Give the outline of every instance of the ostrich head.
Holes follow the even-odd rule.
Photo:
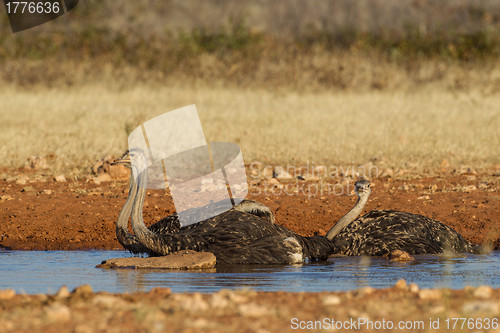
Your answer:
[[[356,181],[355,186],[355,193],[361,198],[363,198],[369,196],[371,192],[370,183],[369,181],[365,179],[361,179],[361,180]]]
[[[358,200],[355,206],[334,225],[329,231],[326,236],[329,240],[333,240],[337,234],[339,234],[341,230],[355,220],[359,216],[363,209],[371,193],[370,184],[369,180],[362,179],[355,182],[355,192],[358,196]]]
[[[131,169],[131,157],[130,152],[128,149],[121,157],[116,159],[111,163],[109,164],[114,165],[119,164],[123,165],[128,168]]]
[[[143,170],[147,167],[145,154],[139,149],[134,149],[128,150],[119,158],[114,160],[110,165],[121,164],[130,169],[132,169],[132,165],[133,165],[138,168],[142,171]]]

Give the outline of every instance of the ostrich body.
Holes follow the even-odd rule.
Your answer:
[[[174,252],[183,250],[206,251],[211,252],[217,257],[217,264],[280,264],[299,263],[309,260],[326,260],[333,250],[332,243],[324,236],[303,237],[284,227],[273,223],[268,219],[252,214],[256,206],[248,203],[243,205],[244,210],[232,209],[209,219],[177,229],[172,233],[162,233],[155,231],[153,227],[147,228],[143,220],[143,207],[148,178],[147,172],[140,173],[135,169],[137,175],[136,196],[128,199],[126,205],[129,204],[129,199],[133,202],[131,214],[132,225],[138,244],[152,255],[167,255]],[[143,152],[130,151],[130,158],[143,159]],[[128,206],[122,210],[124,217],[130,211]],[[127,162],[125,157],[122,161]]]
[[[358,196],[358,201],[352,210],[341,219],[327,235],[333,244],[335,254],[354,256],[361,255],[380,256],[395,250],[401,250],[413,254],[460,253],[482,253],[483,249],[479,246],[474,246],[467,241],[456,231],[440,222],[421,215],[391,210],[374,210],[357,219],[364,207],[371,192],[370,183],[366,180],[361,180],[356,183],[356,192]]]
[[[123,247],[131,252],[136,254],[143,253],[154,255],[148,248],[141,244],[136,236],[128,231],[128,223],[132,210],[133,204],[137,195],[138,185],[132,173],[131,172],[129,187],[129,193],[127,200],[122,209],[118,218],[116,228],[116,235],[118,240]],[[269,223],[274,224],[275,219],[271,210],[266,206],[258,202],[250,200],[243,200],[231,210],[235,210],[248,213],[262,218]],[[177,213],[164,218],[147,228],[153,232],[160,234],[173,234],[179,232],[181,228]],[[130,163],[128,159],[128,152],[126,152],[119,161],[116,161],[112,164],[122,164],[130,168]],[[204,208],[209,209],[216,209],[219,202]],[[197,212],[193,208],[192,212]]]

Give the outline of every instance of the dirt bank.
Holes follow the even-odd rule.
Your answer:
[[[499,332],[500,290],[484,286],[459,290],[421,290],[415,285],[407,286],[403,279],[392,288],[376,290],[368,287],[356,291],[311,293],[256,292],[249,290],[232,291],[224,290],[210,295],[194,294],[171,294],[169,289],[154,289],[147,293],[123,294],[93,293],[89,286],[83,286],[70,293],[64,287],[55,295],[15,295],[10,291],[0,291],[0,326],[3,332],[215,332],[286,332],[306,329],[310,331],[365,332],[383,332],[403,328],[405,332],[445,332],[458,331]]]
[[[115,238],[115,221],[127,197],[128,185],[127,180],[106,182],[98,184],[91,180],[73,181],[69,180],[57,182],[51,177],[42,177],[27,173],[18,177],[0,181],[0,246],[13,249],[38,250],[115,249],[122,248]],[[364,212],[374,209],[396,209],[424,215],[438,220],[454,228],[470,241],[477,244],[490,240],[497,249],[500,244],[500,181],[497,174],[463,174],[438,177],[403,180],[397,180],[390,177],[374,179],[372,195]],[[352,192],[352,182],[351,178],[339,179],[319,179],[310,181],[294,180],[279,180],[271,179],[251,180],[250,198],[266,204],[275,212],[277,222],[303,235],[324,234],[344,214],[352,207],[356,199]],[[147,195],[144,212],[146,222],[152,223],[175,211],[170,195],[158,190],[150,190]]]

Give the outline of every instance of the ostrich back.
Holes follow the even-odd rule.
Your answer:
[[[244,212],[230,210],[208,220],[181,228],[174,234],[157,234],[157,241],[164,251],[154,255],[164,255],[172,252],[190,249],[198,251],[206,251],[214,253],[218,264],[280,264],[297,262],[297,258],[303,259],[318,260],[326,259],[333,251],[332,243],[324,237],[303,237],[284,227],[270,222],[266,219]]]
[[[477,249],[453,229],[437,221],[424,216],[410,213],[390,210],[375,210],[359,218],[346,227],[333,239],[334,253],[346,255],[365,255],[380,256],[395,250],[402,250],[412,254],[441,253],[445,252],[462,253],[474,253]]]

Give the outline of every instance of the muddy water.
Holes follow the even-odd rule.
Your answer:
[[[500,251],[487,256],[471,255],[450,259],[430,255],[416,256],[416,260],[409,263],[395,263],[379,258],[357,257],[331,258],[328,262],[289,266],[235,266],[219,267],[211,271],[195,271],[197,272],[150,270],[107,270],[94,267],[105,259],[131,256],[128,252],[121,251],[0,251],[0,289],[11,288],[20,293],[34,294],[39,293],[54,293],[64,284],[70,289],[83,284],[90,284],[95,291],[124,292],[147,291],[154,287],[169,287],[174,292],[198,292],[207,293],[226,288],[251,288],[258,291],[287,291],[292,292],[343,291],[368,286],[379,288],[392,286],[399,279],[403,278],[409,283],[415,282],[422,288],[447,288],[458,289],[468,286],[489,285],[500,288]]]

